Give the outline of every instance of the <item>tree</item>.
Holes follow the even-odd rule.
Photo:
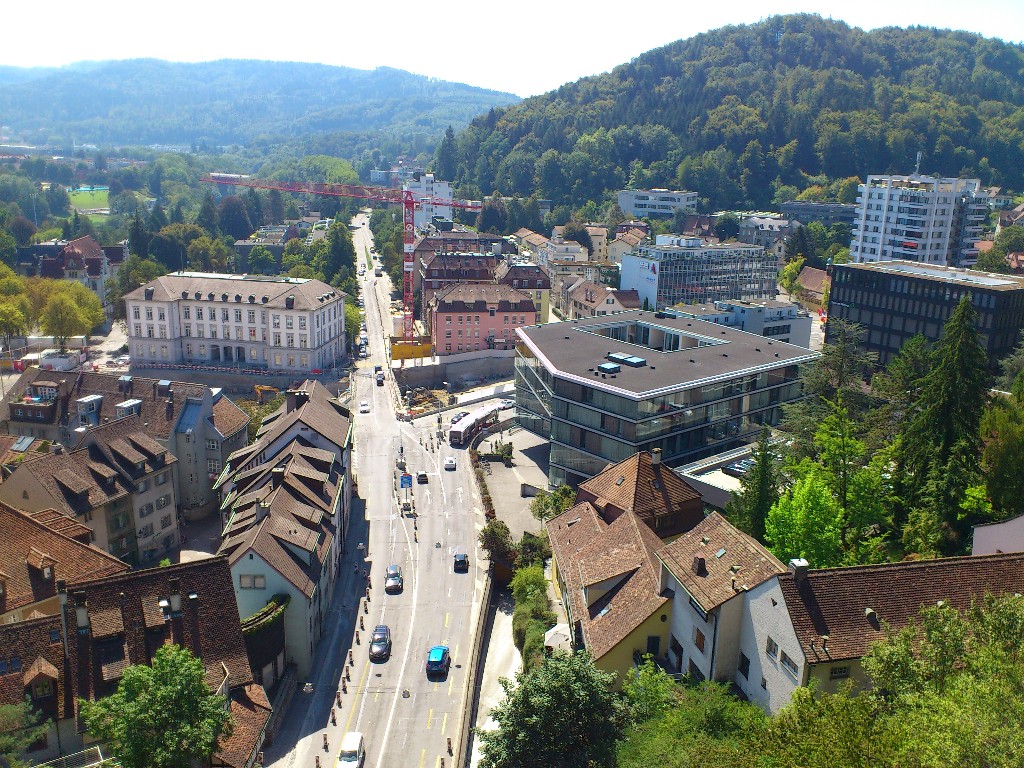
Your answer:
[[[487,552],[490,560],[495,563],[502,563],[506,565],[512,565],[516,558],[516,549],[508,525],[497,519],[488,521],[479,534],[479,541],[481,548]]]
[[[40,319],[42,327],[45,333],[53,336],[59,348],[63,351],[66,347],[66,341],[68,337],[87,334],[94,327],[89,324],[71,297],[64,293],[54,293],[47,302]]]
[[[531,672],[518,672],[515,683],[503,677],[500,681],[506,698],[490,713],[497,724],[496,730],[480,732],[483,768],[548,768],[555,765],[566,768],[597,768],[614,765],[616,743],[623,732],[624,710],[619,698],[612,690],[614,675],[599,670],[586,652],[572,654],[556,651]]]
[[[739,492],[733,495],[726,508],[726,515],[733,524],[760,542],[765,541],[765,522],[771,509],[779,499],[779,489],[780,479],[776,465],[777,459],[771,444],[771,430],[764,425],[753,458],[755,463],[752,469],[741,478]]]
[[[214,694],[206,684],[203,663],[180,645],[161,646],[154,656],[152,666],[132,665],[126,669],[115,693],[94,702],[79,700],[79,707],[89,734],[107,743],[124,768],[186,768],[197,763],[206,763],[214,751],[220,738],[231,733],[231,718],[223,696]]]
[[[257,229],[263,225],[265,219],[262,198],[255,188],[249,188],[246,193],[244,200],[247,212],[253,229]]]
[[[217,208],[211,192],[207,192],[203,199],[202,203],[195,222],[196,225],[206,231],[209,236],[214,237],[218,235],[220,231]]]
[[[984,444],[982,467],[987,489],[987,495],[1000,518],[1012,517],[1024,513],[1024,472],[1020,471],[1024,463],[1024,410],[1020,397],[1013,395],[1008,398],[995,398],[986,410],[982,419],[981,431]],[[4,327],[0,313],[0,333]],[[1018,380],[1024,383],[1024,376],[1019,376]]]
[[[0,766],[7,768],[21,768],[30,764],[20,760],[19,755],[27,751],[29,746],[44,736],[48,730],[49,722],[40,724],[41,714],[33,709],[30,699],[26,697],[24,701],[17,704],[0,704]]]
[[[147,228],[149,231],[156,232],[162,229],[169,224],[167,217],[162,205],[157,201],[151,211],[147,223]]]
[[[24,312],[12,303],[5,301],[0,304],[0,336],[3,340],[3,349],[0,353],[1,358],[4,353],[13,358],[12,345],[12,337],[24,335],[27,327],[27,323]]]
[[[806,558],[816,569],[838,565],[842,560],[842,520],[841,511],[833,495],[824,471],[819,465],[811,464],[770,510],[766,524],[765,538],[772,552],[784,563],[793,558]]]
[[[562,513],[572,506],[575,500],[576,493],[569,485],[563,485],[557,487],[554,491],[550,492],[542,490],[535,496],[530,506],[531,512],[535,518],[541,521],[546,521]]]
[[[716,218],[714,229],[716,237],[722,242],[738,237],[740,226],[739,218],[731,212],[727,212]]]
[[[254,231],[245,203],[239,196],[231,195],[222,199],[217,209],[217,219],[221,230],[235,240],[247,239]]]
[[[214,239],[204,235],[189,242],[186,252],[188,263],[190,267],[201,271],[228,272],[235,259],[235,251],[220,239]]]
[[[792,296],[798,291],[797,279],[805,263],[805,258],[798,256],[786,263],[780,272],[778,280],[779,285],[788,295]]]
[[[279,190],[273,189],[268,193],[268,212],[270,224],[283,224],[285,219],[285,209],[283,197]]]
[[[435,170],[437,178],[451,181],[456,178],[457,168],[455,138],[453,128],[449,124],[437,149]]]
[[[590,234],[585,225],[575,221],[571,221],[564,225],[563,232],[563,240],[568,241],[575,242],[587,249],[589,256],[593,256],[594,246]]]
[[[269,275],[277,273],[275,256],[263,245],[256,245],[250,251],[248,255],[248,270],[250,274],[265,275]]]
[[[640,666],[635,666],[629,669],[623,682],[623,689],[632,723],[643,723],[663,714],[673,702],[675,686],[673,679],[660,667],[655,664],[651,656],[647,655]]]
[[[8,266],[13,266],[15,260],[17,249],[17,243],[14,237],[9,233],[0,228],[0,262]]]
[[[26,246],[31,242],[32,236],[36,234],[37,228],[32,222],[23,216],[15,216],[8,226],[9,230],[14,237],[18,246],[22,247]]]

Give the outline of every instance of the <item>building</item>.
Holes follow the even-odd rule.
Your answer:
[[[658,235],[654,245],[641,245],[631,254],[623,255],[621,263],[621,288],[637,290],[643,304],[653,309],[666,307],[681,303],[705,303],[721,300],[739,300],[774,299],[777,293],[778,260],[760,246],[737,243],[710,245],[697,238]]]
[[[494,272],[494,279],[496,283],[507,285],[532,297],[537,311],[537,322],[544,323],[549,322],[550,318],[551,292],[551,279],[542,266],[528,262],[507,260],[498,264]]]
[[[514,233],[510,237],[519,250],[520,254],[531,253],[535,254],[550,241],[548,238],[527,228],[521,228]]]
[[[607,315],[627,310],[640,309],[642,305],[637,292],[633,290],[616,289],[587,280],[579,280],[568,290],[567,319],[576,319]]]
[[[453,230],[444,232],[434,231],[418,236],[414,244],[414,290],[419,291],[423,283],[424,263],[433,261],[437,255],[462,254],[485,255],[489,257],[496,257],[511,248],[503,236],[472,231]]]
[[[115,246],[102,247],[90,236],[84,236],[71,241],[57,240],[17,249],[15,270],[24,277],[40,277],[78,282],[96,294],[109,316],[113,309],[106,301],[107,292],[127,254],[127,240]]]
[[[801,270],[796,279],[796,293],[799,300],[807,306],[818,309],[824,309],[825,295],[830,291],[831,277],[827,271],[805,265]]]
[[[1024,277],[988,273],[901,261],[839,265],[834,268],[828,311],[829,320],[840,319],[866,326],[865,347],[878,353],[880,365],[885,365],[895,356],[906,341],[919,332],[932,343],[940,338],[945,323],[963,296],[969,295],[978,314],[978,331],[993,370],[997,370],[999,361],[1017,346],[1024,323]]]
[[[780,211],[785,218],[795,220],[804,225],[817,221],[827,227],[837,223],[853,225],[857,212],[858,206],[853,204],[813,202],[795,201],[791,201],[780,204]]]
[[[607,260],[612,263],[620,264],[623,256],[632,252],[646,240],[647,236],[643,229],[632,229],[625,232],[617,233],[614,239],[608,244],[607,251]]]
[[[802,225],[797,221],[778,216],[751,215],[741,218],[738,240],[744,243],[759,245],[766,249],[772,248],[778,240],[788,238]]]
[[[655,218],[671,218],[677,208],[690,211],[695,210],[698,200],[698,192],[661,189],[648,189],[646,190],[620,190],[617,195],[618,205],[627,216]]]
[[[429,308],[435,295],[457,284],[493,284],[495,268],[502,262],[501,254],[493,252],[441,252],[427,251],[419,263],[420,316],[426,326],[428,331],[432,331]]]
[[[687,317],[736,328],[740,330],[803,347],[809,347],[812,320],[809,313],[797,304],[777,300],[757,301],[718,301],[708,304],[679,305],[663,311],[679,317]]]
[[[592,252],[590,252],[590,259],[597,261],[608,261],[608,231],[606,227],[589,224],[584,227],[591,240]],[[564,243],[564,226],[555,226],[552,231],[552,236],[551,241],[557,243]]]
[[[189,383],[86,371],[62,374],[31,367],[26,371],[0,404],[0,428],[14,435],[45,440],[72,448],[76,447],[87,429],[137,415],[147,433],[177,458],[174,481],[179,510],[186,521],[202,518],[217,508],[220,499],[211,484],[226,464],[227,456],[247,444],[249,416],[217,389]]]
[[[640,451],[661,449],[663,461],[671,465],[693,460],[751,440],[764,424],[778,424],[782,405],[803,397],[799,366],[819,356],[806,349],[707,322],[643,311],[627,311],[612,316],[519,328],[515,362],[517,417],[520,425],[550,441],[549,482],[553,485],[578,483],[600,472],[610,462],[618,462]]]
[[[981,238],[981,228],[988,214],[988,199],[978,179],[941,178],[916,175],[908,176],[872,175],[858,188],[857,213],[854,221],[850,251],[851,262],[858,263],[897,260],[928,264],[968,266],[977,260],[976,242]]]
[[[568,262],[587,263],[592,261],[586,247],[574,241],[566,241],[546,240],[535,254],[536,263],[550,271],[555,264]]]
[[[992,523],[974,525],[973,530],[971,555],[997,554],[1003,552],[1024,552],[1024,514],[1009,519]]]
[[[460,284],[453,285],[433,295],[428,311],[430,318],[431,342],[435,355],[442,356],[489,349],[511,350],[515,343],[515,332],[518,327],[536,324],[538,311],[534,301],[527,292],[515,289],[503,283],[479,284]]]
[[[994,186],[983,189],[988,199],[990,207],[995,210],[1005,210],[1013,207],[1014,196],[1004,189],[998,186]]]
[[[415,199],[419,202],[415,209],[414,216],[414,225],[417,230],[424,228],[436,218],[453,220],[454,208],[450,205],[443,205],[441,201],[449,202],[453,199],[450,182],[436,179],[432,173],[415,172],[403,184],[403,191],[412,192]],[[433,199],[438,202],[424,202],[424,199]]]
[[[337,366],[344,356],[344,294],[321,281],[296,278],[189,272],[177,272],[158,278],[125,296],[129,345],[133,366],[162,365],[211,367],[228,372],[265,371],[304,376]]]

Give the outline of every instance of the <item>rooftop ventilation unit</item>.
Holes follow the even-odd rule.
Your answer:
[[[598,366],[597,370],[604,374],[613,374],[618,373],[621,369],[619,365],[615,363],[603,363]]]
[[[623,353],[617,353],[613,352],[606,355],[607,359],[615,363],[619,363],[631,367],[638,368],[646,366],[646,360],[643,358]]]

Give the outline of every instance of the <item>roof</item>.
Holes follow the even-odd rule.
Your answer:
[[[55,670],[58,675],[54,678],[54,692],[57,698],[54,710],[63,717],[69,717],[74,696],[69,694],[67,677],[60,672],[64,669],[63,646],[60,641],[61,623],[58,615],[31,618],[27,620],[0,624],[0,646],[3,650],[3,658],[7,665],[7,670],[0,674],[0,705],[18,704],[25,701],[25,689],[38,674],[52,676]],[[16,668],[10,662],[15,659],[19,662]],[[54,642],[54,632],[58,640]]]
[[[216,429],[223,437],[228,438],[236,434],[241,430],[247,427],[250,421],[250,416],[227,397],[220,397],[213,405],[211,422]]]
[[[860,272],[877,273],[890,276],[894,275],[909,279],[954,284],[977,290],[1008,291],[1019,291],[1024,289],[1024,276],[1008,274],[996,274],[975,270],[932,265],[900,260],[882,262],[854,263],[839,265],[835,269],[852,270]]]
[[[485,312],[495,307],[497,312],[536,312],[534,301],[529,295],[502,283],[473,284],[457,283],[440,290],[430,302],[436,312]]]
[[[577,499],[590,501],[609,520],[609,507],[636,515],[663,538],[691,529],[704,519],[700,494],[663,463],[653,464],[651,452],[641,451],[622,461],[608,466],[598,474],[579,484]]]
[[[1024,553],[1003,553],[807,571],[806,576],[797,583],[792,572],[781,574],[779,580],[787,610],[802,650],[810,663],[859,658],[867,653],[872,642],[886,638],[885,625],[897,630],[907,625],[924,605],[934,605],[941,600],[962,611],[986,594],[1024,593]],[[821,637],[828,634],[827,655],[822,652]]]
[[[222,303],[253,304],[263,308],[298,311],[308,311],[322,308],[327,303],[342,300],[343,294],[335,288],[321,281],[297,278],[189,272],[178,272],[162,276],[127,294],[124,299],[128,301],[145,301],[147,291],[153,290],[152,301],[165,301],[196,300]],[[293,307],[288,308],[285,301],[289,298],[294,299]]]
[[[513,280],[540,280],[545,288],[550,288],[550,277],[547,271],[542,266],[532,263],[503,261],[495,267],[494,276],[495,281],[507,284],[511,284]]]
[[[642,305],[637,289],[616,289],[587,280],[583,280],[575,283],[570,293],[571,299],[594,310],[599,306],[604,305],[607,298],[612,298],[623,309],[639,309]]]
[[[804,266],[797,277],[797,284],[805,290],[811,293],[823,294],[825,287],[829,281],[828,273],[823,270],[811,267]]]
[[[448,650],[446,646],[442,646],[433,646],[430,650],[428,656],[428,660],[432,662],[440,662],[443,658],[444,652]]]
[[[638,400],[687,389],[755,370],[769,370],[816,359],[819,354],[801,347],[724,326],[695,319],[669,317],[652,311],[630,310],[611,315],[517,328],[516,335],[555,377]],[[678,336],[683,344],[694,344],[669,352],[613,337],[611,331],[625,334],[637,329],[641,324],[659,337],[665,332]],[[636,367],[623,365],[615,375],[602,378],[596,367],[607,361],[607,355],[614,352],[643,359],[646,364]]]
[[[620,644],[649,617],[668,603],[669,599],[660,593],[660,568],[653,553],[661,547],[661,541],[636,515],[627,512],[610,524],[604,523],[591,503],[583,501],[546,523],[558,571],[565,584],[565,598],[568,602],[575,633],[595,659],[599,659]]]
[[[0,502],[0,573],[5,585],[0,597],[0,615],[56,596],[56,582],[60,580],[70,583],[128,571],[128,565],[117,558],[95,547],[72,538],[61,530],[64,526],[58,518],[68,521],[72,532],[79,526],[70,518],[47,510],[47,514],[31,515]],[[51,576],[45,577],[42,566],[52,567]]]
[[[215,756],[221,764],[234,768],[243,768],[253,764],[253,751],[259,745],[272,713],[271,705],[262,686],[255,683],[240,688],[232,694],[230,702],[230,711],[233,727],[230,735],[219,740]]]
[[[756,540],[734,527],[719,512],[712,512],[707,518],[660,550],[656,555],[676,579],[706,612],[710,612],[736,595],[786,571],[786,566]],[[700,557],[700,572],[695,571],[695,560]]]

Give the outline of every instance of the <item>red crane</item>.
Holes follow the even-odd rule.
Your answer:
[[[296,182],[256,179],[245,175],[221,173],[210,173],[199,180],[203,182],[263,189],[271,189],[287,192],[356,198],[403,205],[403,258],[404,340],[411,343],[414,339],[413,327],[414,299],[413,285],[415,228],[414,223],[415,208],[420,205],[433,205],[480,211],[482,205],[480,201],[452,200],[431,197],[415,198],[412,191],[381,187],[327,183]]]

